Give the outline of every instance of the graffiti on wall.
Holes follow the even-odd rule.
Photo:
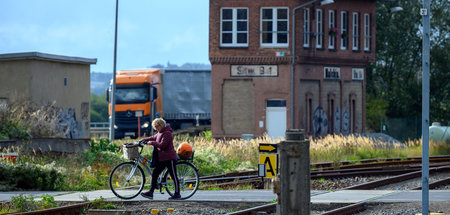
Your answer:
[[[323,108],[319,106],[315,109],[313,119],[313,127],[314,135],[317,136],[326,135],[328,130],[328,121],[326,113],[323,109]]]
[[[78,123],[76,119],[76,112],[73,108],[70,108],[66,109],[62,109],[60,110],[59,119],[59,128],[62,132],[64,137],[67,138],[73,139],[74,138],[81,138],[82,134],[80,126],[78,126]]]
[[[340,125],[341,121],[340,110],[339,108],[336,108],[334,115],[334,133],[339,133],[341,132]]]
[[[348,110],[344,110],[343,112],[342,121],[342,131],[344,134],[348,134],[349,133],[350,123],[350,116]]]

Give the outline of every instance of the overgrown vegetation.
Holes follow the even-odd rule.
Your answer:
[[[91,150],[78,154],[60,156],[54,155],[25,154],[21,153],[16,162],[0,161],[0,186],[0,190],[20,190],[33,189],[86,191],[100,189],[108,189],[109,174],[116,165],[125,161],[120,147],[123,143],[135,141],[130,139],[118,140],[112,144],[107,140],[101,139],[93,140],[91,142]],[[198,168],[201,176],[257,169],[258,159],[258,143],[277,143],[281,140],[272,140],[268,137],[256,138],[250,141],[232,140],[218,140],[200,136],[195,137],[185,136],[177,136],[173,139],[176,147],[183,142],[189,142],[195,151],[194,163]],[[380,158],[391,158],[398,157],[403,158],[421,155],[421,140],[412,140],[399,144],[387,145],[379,140],[358,136],[330,135],[322,138],[311,140],[310,153],[312,163],[325,162],[337,162],[345,160],[355,160],[356,164],[360,159]],[[445,143],[437,143],[430,141],[430,155],[450,155],[450,145]],[[151,158],[152,146],[146,146],[143,151],[144,156]]]
[[[16,196],[11,197],[11,201],[9,202],[2,203],[1,206],[0,214],[28,212],[47,209],[57,207],[59,206],[59,204],[55,202],[54,197],[50,195],[46,194],[40,196],[41,200],[35,200],[35,198],[30,194],[29,196],[21,194]]]
[[[54,104],[48,104],[43,106],[37,105],[31,102],[24,101],[20,101],[11,104],[7,107],[0,107],[0,139],[19,139],[28,140],[32,137],[59,137],[64,136],[64,127],[61,125],[59,116],[62,110],[54,106]]]

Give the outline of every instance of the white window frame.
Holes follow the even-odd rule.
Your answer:
[[[342,36],[345,32],[348,38],[348,16],[346,11],[341,11],[341,18],[340,16],[341,24],[340,22],[341,26],[340,30],[341,36],[341,44],[340,46],[341,50],[346,50],[347,48],[347,38],[343,38]]]
[[[364,51],[370,51],[371,34],[370,29],[370,14],[365,13],[364,16]]]
[[[353,12],[352,15],[352,50],[357,51],[355,50],[359,50],[359,38],[360,40],[359,31],[359,13],[357,12]]]
[[[260,20],[260,46],[263,47],[288,47],[289,45],[289,8],[287,7],[262,7],[260,10],[261,19]],[[271,21],[272,23],[272,43],[263,43],[263,34],[269,32],[263,32],[263,21]],[[272,19],[263,19],[263,10],[265,9],[271,9],[272,11]],[[286,43],[279,43],[277,42],[278,38],[278,33],[283,33],[287,34],[287,38]],[[287,10],[287,15],[286,19],[278,19],[278,11],[279,9],[283,9]],[[287,25],[286,27],[287,27],[286,31],[278,31],[278,21],[286,21]]]
[[[303,47],[310,47],[310,9],[305,7],[303,17],[304,21],[303,26]]]
[[[249,15],[249,11],[247,7],[222,7],[220,11],[220,46],[223,47],[248,47],[249,29],[248,23]],[[231,9],[232,11],[232,20],[231,18],[232,24],[232,31],[228,31],[224,32],[223,29],[223,22],[226,21],[231,21],[229,20],[223,20],[223,10],[225,9]],[[240,9],[244,9],[247,11],[247,15],[246,19],[242,19],[238,20],[237,17],[237,10]],[[237,22],[239,21],[246,21],[247,26],[246,27],[247,31],[238,31],[237,28]],[[223,42],[222,38],[224,33],[232,33],[232,42],[230,43],[223,43]],[[237,37],[238,33],[246,33],[247,37],[246,39],[246,43],[238,43],[237,41]]]
[[[329,21],[328,19],[329,27],[329,31],[333,28],[335,28],[336,27],[335,22],[335,11],[333,10],[329,10],[329,17],[328,15]],[[335,36],[329,35],[328,38],[329,43],[328,48],[331,49],[335,49],[336,36],[338,35],[338,34]]]
[[[316,48],[320,49],[321,48],[323,47],[323,39],[324,41],[323,32],[323,16],[322,9],[316,9],[316,44]]]

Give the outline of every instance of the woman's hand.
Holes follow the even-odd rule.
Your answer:
[[[147,145],[148,139],[147,141],[145,137],[144,139],[142,139],[138,141],[139,145],[143,147],[143,146]]]

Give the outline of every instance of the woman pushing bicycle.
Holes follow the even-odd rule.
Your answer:
[[[149,144],[147,145],[152,145],[158,154],[155,168],[152,173],[151,186],[149,192],[141,193],[141,197],[142,196],[149,199],[153,199],[153,195],[154,191],[157,186],[157,181],[159,176],[164,169],[167,168],[174,182],[175,188],[175,192],[173,196],[169,197],[169,200],[181,198],[180,192],[179,183],[176,171],[176,162],[177,156],[176,152],[174,148],[172,132],[171,128],[162,118],[158,118],[152,121],[152,127],[159,132],[151,137],[143,138],[138,142]],[[155,155],[155,153],[152,154]]]

